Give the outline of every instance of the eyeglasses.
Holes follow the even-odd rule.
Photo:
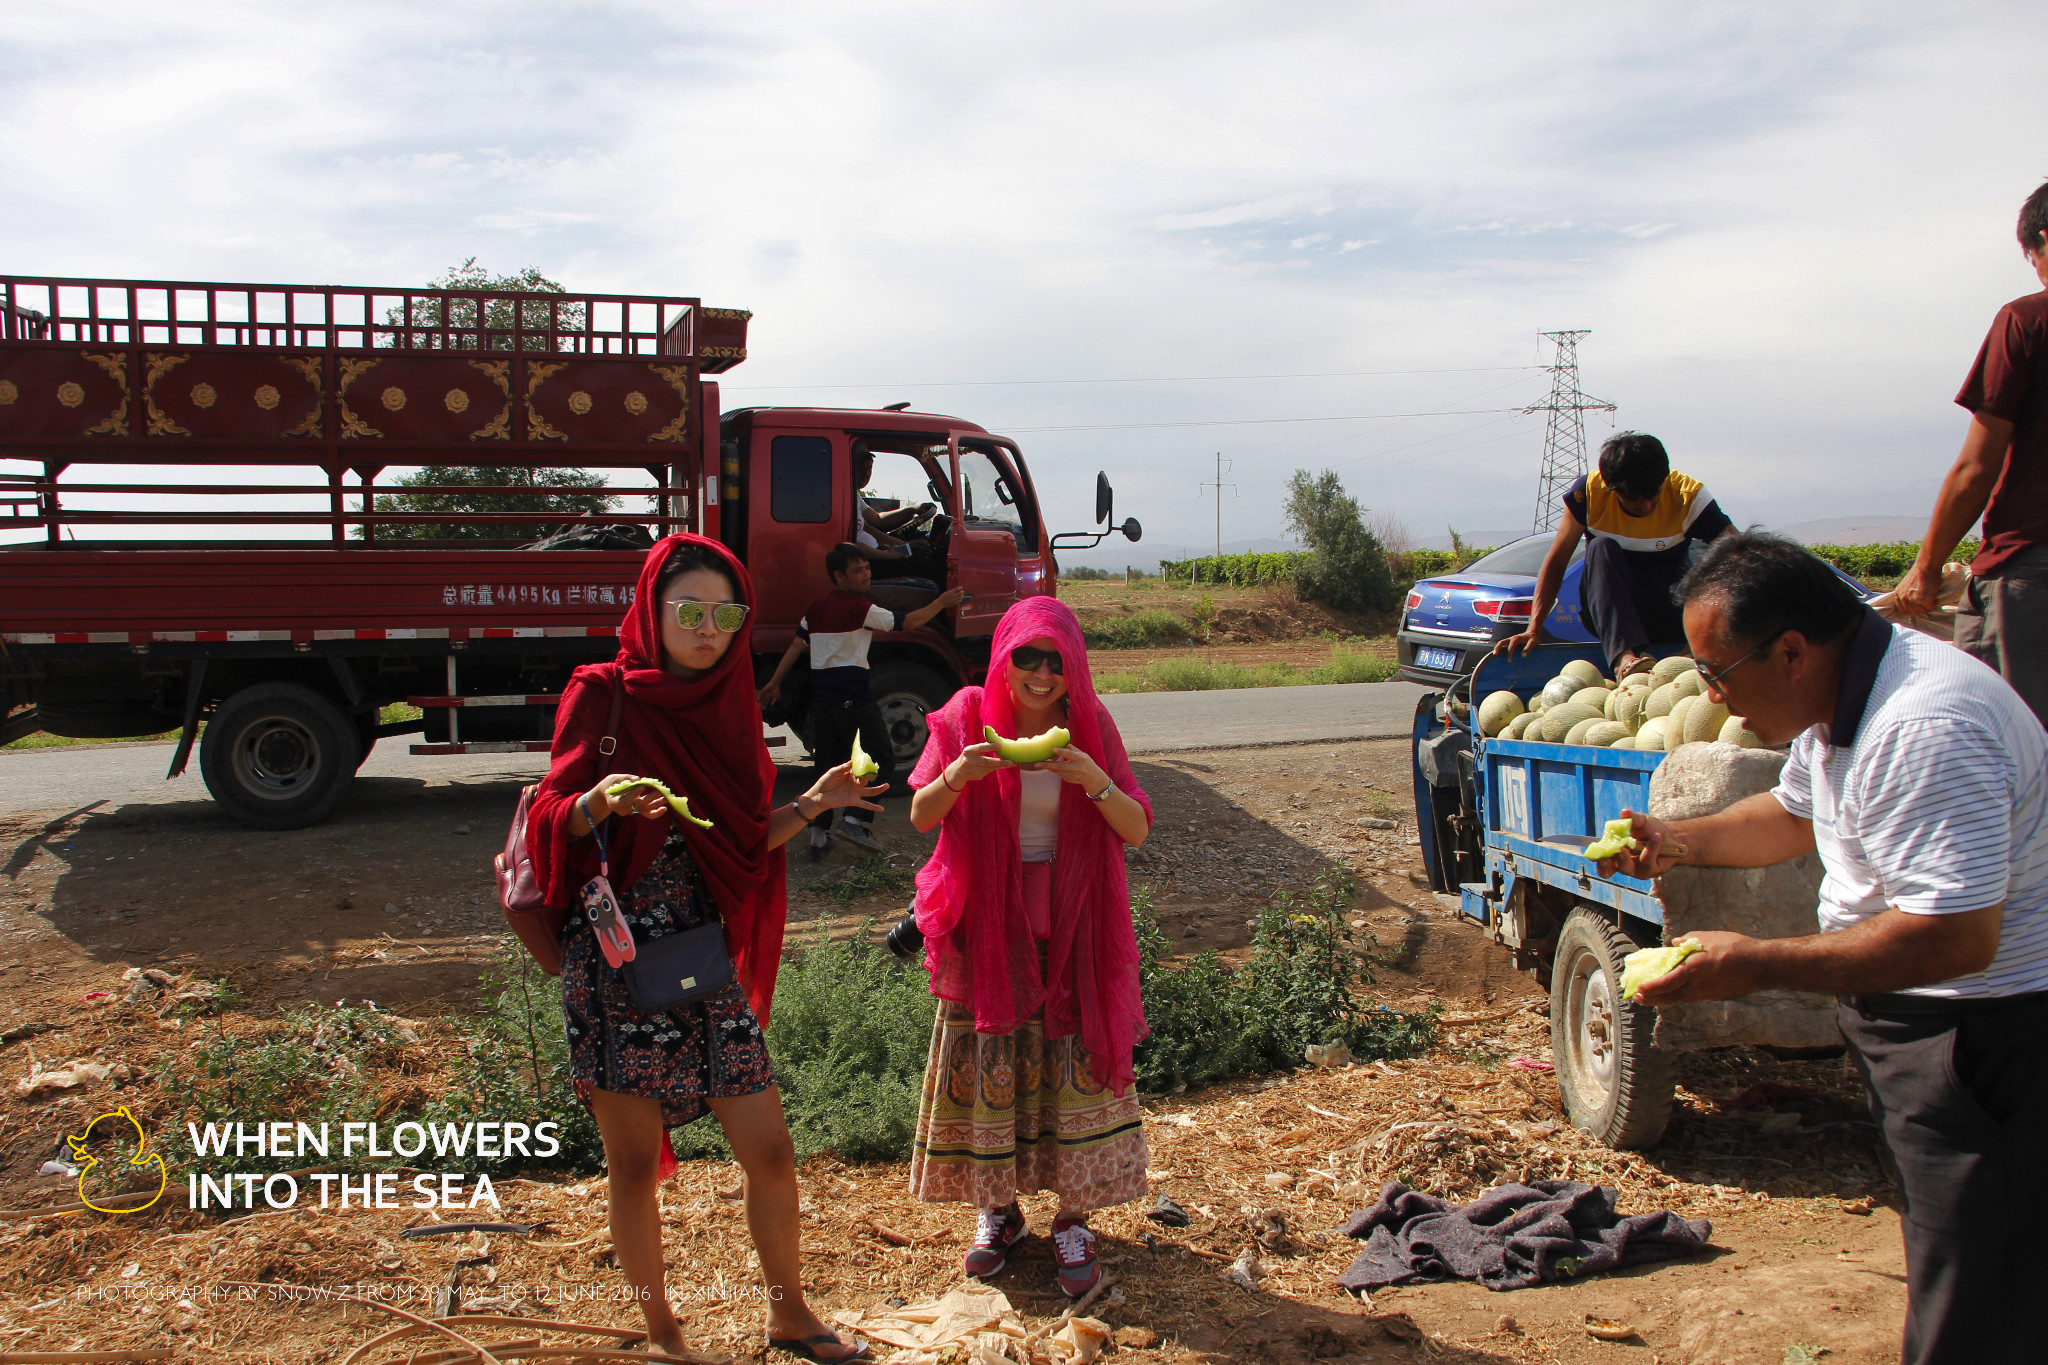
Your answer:
[[[1743,663],[1770,647],[1786,632],[1782,629],[1761,641],[1732,663],[1717,671],[1710,670],[1695,659],[1695,668],[1705,683],[1725,693],[1724,678]]]
[[[699,628],[705,618],[705,613],[709,608],[711,621],[716,630],[728,634],[736,633],[745,622],[750,609],[747,605],[730,603],[707,603],[690,599],[666,604],[674,607],[677,623],[682,629],[691,630]]]
[[[1049,665],[1053,674],[1063,676],[1063,658],[1057,650],[1046,650],[1027,645],[1014,648],[1010,653],[1010,660],[1013,665],[1026,672],[1034,671],[1043,663]]]

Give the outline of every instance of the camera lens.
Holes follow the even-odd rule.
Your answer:
[[[920,955],[926,938],[917,926],[915,911],[904,915],[885,937],[885,945],[892,954],[900,960],[911,961]]]

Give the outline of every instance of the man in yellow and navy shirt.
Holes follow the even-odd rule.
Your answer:
[[[1563,514],[1555,539],[1539,571],[1528,630],[1500,641],[1494,652],[1520,653],[1538,643],[1543,622],[1554,605],[1573,552],[1582,537],[1589,541],[1580,586],[1581,609],[1586,625],[1602,641],[1615,679],[1649,669],[1660,645],[1683,649],[1683,622],[1671,592],[1690,566],[1689,548],[1692,541],[1709,542],[1735,529],[1701,482],[1671,469],[1665,448],[1653,435],[1623,431],[1602,444],[1597,472],[1577,479],[1563,498]]]

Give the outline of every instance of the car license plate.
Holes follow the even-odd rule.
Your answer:
[[[1446,671],[1456,671],[1460,662],[1460,651],[1454,649],[1429,647],[1419,649],[1417,655],[1417,665],[1423,668]]]

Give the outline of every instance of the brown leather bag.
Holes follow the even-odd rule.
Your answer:
[[[534,868],[527,841],[530,812],[540,784],[522,788],[503,851],[493,861],[502,906],[509,925],[542,969],[551,976],[562,975],[562,937],[571,905],[549,905]],[[616,751],[624,697],[623,678],[615,678],[607,732],[599,746],[600,754],[609,759]]]

